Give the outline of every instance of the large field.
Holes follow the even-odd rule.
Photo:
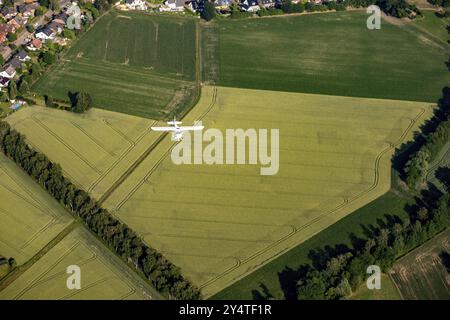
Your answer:
[[[227,128],[280,128],[280,172],[274,176],[259,176],[259,166],[242,166],[174,165],[169,157],[173,144],[168,136],[107,200],[105,205],[121,219],[142,235],[147,242],[164,253],[204,290],[206,297],[217,292],[235,280],[252,271],[259,265],[298,244],[365,204],[388,191],[390,186],[390,157],[393,147],[411,135],[412,130],[430,115],[431,107],[426,103],[351,98],[226,88],[204,87],[201,100],[197,106],[187,117],[187,122],[202,119],[206,126],[223,130]]]
[[[133,13],[118,13],[113,11],[100,19],[92,29],[85,34],[81,38],[56,65],[51,68],[32,88],[36,92],[49,95],[59,99],[68,100],[68,92],[86,91],[92,95],[95,106],[111,110],[149,118],[164,118],[173,113],[181,113],[185,106],[191,103],[196,93],[195,87],[196,71],[196,24],[194,19],[171,17],[152,16]]]
[[[448,265],[444,265],[442,255],[446,253],[446,257],[450,256],[450,229],[437,236],[419,248],[413,251],[395,263],[390,273],[403,298],[413,300],[435,300],[439,299],[446,300],[450,299],[450,267],[448,259],[444,262]]]
[[[71,217],[61,205],[53,199],[36,183],[26,174],[0,152],[0,253],[6,257],[13,257],[18,264],[23,264],[40,250],[51,240],[73,221]]]
[[[140,279],[136,274],[125,266],[121,260],[113,255],[97,240],[84,229],[80,228],[74,230],[4,290],[0,291],[0,300],[7,299],[30,299],[34,300],[41,299],[50,299],[54,300],[67,299],[112,299],[116,300],[133,299],[147,299],[156,298],[147,284]],[[76,265],[80,267],[81,273],[81,290],[69,290],[65,284],[70,275],[66,271],[69,265]]]
[[[447,42],[423,32],[419,32],[415,25],[392,25],[383,20],[380,30],[369,31],[366,27],[367,14],[363,12],[337,12],[339,13],[316,14],[293,17],[268,18],[264,19],[226,20],[219,21],[220,57],[217,61],[220,65],[219,84],[223,86],[350,96],[436,102],[441,94],[441,89],[450,82],[450,74],[445,64],[450,51]],[[427,28],[431,19],[427,17],[423,22]]]
[[[14,114],[6,119],[14,128],[26,136],[28,143],[45,154],[53,161],[62,165],[65,173],[74,183],[88,191],[96,198],[100,198],[131,165],[139,157],[155,142],[159,135],[149,129],[156,121],[98,109],[94,109],[82,115],[41,107],[28,107]]]

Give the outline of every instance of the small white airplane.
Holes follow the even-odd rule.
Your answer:
[[[172,126],[168,127],[151,127],[152,131],[157,131],[172,132],[172,141],[181,141],[183,138],[183,133],[186,131],[194,131],[203,130],[204,126],[178,126],[182,124],[182,122],[178,121],[174,118],[173,122],[172,120],[166,123]]]

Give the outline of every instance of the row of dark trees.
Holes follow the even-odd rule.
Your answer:
[[[147,246],[135,232],[115,218],[95,200],[91,198],[87,192],[79,189],[63,175],[61,168],[58,164],[53,163],[43,154],[34,150],[28,146],[23,135],[11,128],[7,122],[0,121],[0,150],[3,152],[32,177],[58,201],[72,213],[82,219],[88,228],[99,237],[124,260],[142,272],[150,281],[155,288],[162,293],[176,299],[200,299],[200,291],[182,276],[179,269],[153,248]]]
[[[85,92],[77,92],[73,93],[69,91],[68,94],[70,102],[70,107],[66,105],[65,101],[56,100],[52,97],[47,95],[44,96],[45,102],[45,106],[51,108],[59,109],[73,112],[78,113],[83,113],[87,111],[92,108],[93,104],[93,100],[90,94]]]
[[[384,273],[391,268],[396,259],[418,246],[450,226],[450,196],[447,192],[439,197],[432,208],[422,207],[418,209],[415,218],[394,222],[387,226],[378,230],[374,236],[369,238],[357,249],[338,254],[317,267],[305,266],[306,270],[298,283],[298,298],[310,300],[331,299],[341,299],[349,296],[353,290],[359,287],[367,276],[366,269],[368,265],[378,265]]]
[[[410,156],[403,169],[406,182],[411,189],[415,189],[420,188],[424,181],[429,168],[429,164],[433,162],[439,154],[444,145],[449,141],[450,135],[450,94],[449,90],[444,89],[444,96],[440,100],[434,116],[428,121],[420,135],[416,136],[416,150],[410,154]]]
[[[273,8],[265,9],[261,9],[256,13],[260,16],[266,16],[277,15],[285,13],[294,13],[324,11],[332,10],[343,11],[348,7],[358,8],[363,7],[367,7],[371,5],[378,5],[382,11],[389,15],[399,18],[408,17],[413,18],[421,14],[419,10],[415,5],[407,3],[407,0],[347,0],[325,1],[320,4],[316,4],[311,2],[304,4],[300,2],[294,4],[291,0],[282,0]],[[232,4],[230,8],[231,18],[243,18],[253,16],[253,13],[249,12],[242,12],[236,4]],[[208,14],[202,15],[203,18],[209,21],[215,17],[215,10],[213,5],[208,8]]]

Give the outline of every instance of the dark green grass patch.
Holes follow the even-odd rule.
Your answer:
[[[363,12],[340,12],[332,13],[285,17],[241,20],[237,21],[225,20],[219,22],[220,34],[220,85],[238,87],[335,95],[435,102],[441,93],[441,89],[450,82],[450,74],[445,63],[448,59],[449,47],[446,43],[417,30],[413,25],[393,25],[383,20],[380,30],[368,30],[366,26],[367,15]]]

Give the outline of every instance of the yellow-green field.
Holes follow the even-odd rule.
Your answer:
[[[9,286],[0,292],[0,300],[9,299],[75,299],[79,300],[86,299],[149,299],[153,298],[150,288],[131,271],[116,257],[102,247],[102,244],[95,239],[84,229],[78,228],[73,231],[34,264]],[[66,285],[67,279],[70,275],[66,272],[69,265],[79,265],[81,273],[81,290],[69,290]]]
[[[183,121],[188,124],[201,119],[207,128],[229,129],[244,128],[276,128],[280,130],[280,170],[276,176],[260,176],[260,165],[173,165],[169,154],[174,144],[167,136],[106,201],[105,205],[123,221],[143,236],[149,244],[160,250],[203,290],[203,294],[207,297],[252,271],[257,267],[307,239],[390,189],[390,159],[394,147],[412,136],[412,132],[431,114],[432,109],[429,103],[357,98],[226,88],[203,87],[201,100]]]
[[[15,258],[18,264],[22,264],[32,257],[67,226],[71,223],[72,218],[62,206],[49,195],[36,183],[14,163],[0,152],[0,251],[3,256]]]
[[[94,109],[82,115],[41,107],[29,107],[15,113],[7,119],[11,126],[26,136],[28,143],[36,149],[44,153],[53,161],[62,165],[65,175],[80,187],[91,193],[94,198],[99,198],[130,166],[154,142],[158,135],[150,130],[150,126],[156,121],[98,109]]]

